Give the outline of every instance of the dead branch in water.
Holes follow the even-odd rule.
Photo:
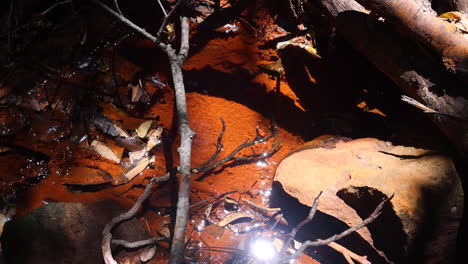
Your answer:
[[[236,147],[232,152],[225,157],[220,160],[212,162],[217,158],[223,147],[222,140],[224,134],[226,129],[226,125],[224,119],[220,117],[222,124],[222,129],[219,136],[217,140],[216,149],[215,153],[205,162],[192,170],[192,173],[196,173],[207,172],[211,171],[220,166],[228,162],[233,161],[242,161],[251,160],[257,158],[262,158],[268,157],[275,153],[279,148],[278,130],[273,123],[270,127],[270,134],[263,136],[260,133],[258,129],[257,129],[255,138],[251,140],[247,138],[245,142]],[[260,143],[266,142],[272,138],[274,138],[274,142],[270,149],[265,152],[250,155],[242,156],[234,156],[242,150]],[[200,180],[201,176],[198,180]]]

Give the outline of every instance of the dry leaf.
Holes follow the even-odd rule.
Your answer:
[[[136,130],[137,135],[141,138],[145,138],[148,133],[148,131],[150,128],[152,124],[152,120],[151,120],[141,123],[140,125]]]
[[[143,92],[140,85],[139,84],[133,85],[134,84],[130,84],[127,86],[131,88],[131,94],[132,94],[131,98],[131,102],[138,102],[140,99],[143,93]]]
[[[92,122],[95,126],[105,133],[115,137],[119,136],[124,137],[129,137],[129,134],[123,129],[114,123],[111,119],[101,115],[96,115],[98,116],[93,117]]]
[[[147,157],[145,157],[133,168],[125,174],[125,176],[129,181],[131,180],[145,169],[150,162],[149,158]]]
[[[210,225],[206,227],[205,226],[204,232],[205,232],[210,235],[216,238],[220,238],[223,235],[224,231],[224,227],[222,227],[218,225],[212,224],[214,225]]]
[[[227,197],[223,198],[225,199],[225,202],[233,204],[239,204],[237,201]]]
[[[125,130],[118,126],[114,124],[115,129],[118,133],[120,137],[130,137],[130,136]]]
[[[153,246],[146,247],[143,251],[142,250],[139,256],[141,261],[144,262],[146,262],[153,258],[156,252],[156,247],[155,245]]]
[[[441,18],[448,18],[456,20],[458,20],[462,19],[464,15],[460,12],[454,11],[450,11],[452,12],[447,12],[440,15],[438,16]]]
[[[6,152],[10,150],[12,150],[8,147],[4,146],[0,146],[0,153]]]
[[[156,129],[151,130],[148,134],[148,140],[146,148],[147,151],[149,151],[155,146],[159,144],[161,140],[161,136],[163,131],[163,127],[159,127]]]
[[[120,146],[131,151],[135,151],[142,150],[145,146],[145,144],[137,137],[122,137],[118,136],[120,137],[115,138],[115,143]]]
[[[157,232],[164,237],[169,239],[171,237],[171,233],[169,227],[170,222],[166,220],[164,220],[159,227],[158,226]]]
[[[111,182],[113,177],[103,170],[86,167],[73,167],[67,174],[64,181],[65,185],[78,185],[82,186],[97,185]]]
[[[129,160],[132,165],[136,165],[147,153],[148,152],[144,149],[143,149],[139,151],[134,151],[129,153]]]
[[[250,215],[243,213],[232,213],[227,215],[226,216],[226,217],[218,223],[218,225],[223,227],[232,222],[239,219],[244,218],[248,218],[253,219]]]
[[[132,264],[132,262],[129,257],[125,257],[118,263],[123,264]]]
[[[309,31],[306,35],[307,36],[301,36],[282,42],[278,42],[276,46],[277,50],[281,50],[285,48],[290,45],[291,45],[302,48],[310,54],[314,56],[314,57],[321,58],[321,57],[318,53],[317,49],[314,47],[315,40],[314,42],[315,34],[313,31]]]
[[[210,204],[206,210],[205,211],[205,217],[208,218],[211,213],[213,205],[214,204]]]
[[[117,162],[115,163],[120,163],[120,160],[116,154],[106,145],[102,142],[95,140],[91,143],[91,148],[100,155],[100,156],[112,161]]]

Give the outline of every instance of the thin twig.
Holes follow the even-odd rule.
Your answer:
[[[204,203],[210,200],[218,198],[232,193],[239,192],[235,190],[236,191],[231,191],[219,194],[204,200],[191,205],[190,204],[190,208],[191,208]]]
[[[142,204],[151,194],[151,189],[154,184],[161,182],[166,181],[170,179],[170,173],[166,173],[164,176],[152,178],[150,182],[149,182],[141,196],[139,197],[133,206],[130,210],[112,219],[111,222],[106,225],[102,233],[103,234],[102,249],[104,260],[106,264],[117,264],[117,263],[112,256],[111,247],[112,234],[111,232],[114,227],[121,222],[126,221],[132,218],[138,211],[142,205]]]
[[[412,98],[405,95],[402,95],[401,100],[422,110],[426,113],[439,113],[439,112],[435,110],[428,107]]]
[[[222,123],[222,129],[218,137],[216,145],[216,150],[210,158],[202,164],[200,165],[196,168],[192,169],[193,174],[194,173],[198,173],[201,170],[207,166],[213,161],[214,161],[222,150],[223,149],[222,140],[224,134],[226,129],[226,124],[223,118],[221,116],[220,119]]]
[[[118,1],[119,0],[114,0],[114,3],[117,10],[120,15],[123,16],[123,14],[119,6]]]
[[[275,125],[273,123],[271,126],[271,132],[268,136],[264,137],[260,135],[258,131],[256,136],[253,140],[248,139],[234,149],[232,152],[222,159],[209,165],[203,166],[205,167],[200,166],[191,172],[195,173],[212,171],[214,169],[228,162],[233,161],[237,161],[250,160],[261,157],[267,157],[271,155],[277,151],[279,147],[278,131]],[[251,155],[243,156],[236,157],[235,155],[244,149],[260,143],[265,142],[274,137],[274,142],[272,146],[268,151],[261,153]],[[217,149],[222,147],[221,140],[218,140]],[[221,139],[224,132],[223,131],[220,135]]]
[[[455,120],[463,122],[468,122],[468,120],[464,118],[459,117],[444,113],[437,111],[419,102],[412,98],[405,95],[402,95],[401,100],[405,102],[422,110],[423,110],[424,113],[429,114],[438,115],[442,116]]]
[[[163,13],[166,18],[167,18],[168,15],[161,1],[159,0],[156,1],[158,2]]]
[[[241,198],[241,202],[242,201],[254,207],[255,208],[259,209],[266,212],[277,212],[281,211],[281,208],[271,208],[263,206],[256,204],[253,202],[244,198]]]
[[[160,241],[162,241],[166,239],[167,238],[161,237],[156,237],[152,238],[144,240],[132,242],[124,240],[112,240],[111,243],[115,245],[122,246],[129,249],[133,249],[142,247],[155,244]]]
[[[338,241],[344,237],[349,235],[370,223],[378,217],[381,213],[382,208],[385,203],[393,198],[393,194],[391,197],[382,201],[375,209],[370,216],[363,221],[355,227],[351,227],[339,234],[334,235],[326,239],[320,239],[313,241],[309,240],[303,243],[301,247],[291,255],[282,259],[281,262],[286,262],[291,260],[296,259],[303,253],[306,248],[327,245],[332,242]]]
[[[116,12],[112,9],[98,0],[92,0],[92,1],[100,6],[108,12],[132,28],[146,37],[155,43],[162,44],[164,43],[159,43],[159,42],[158,38],[157,38],[148,32],[144,29],[135,24],[131,21],[129,20],[125,17]]]
[[[310,222],[313,218],[315,215],[319,202],[320,196],[321,196],[323,192],[321,190],[320,192],[317,196],[314,201],[311,209],[307,217],[303,220],[290,232],[288,240],[284,243],[282,248],[280,252],[280,255],[284,254],[285,251],[295,237],[297,232],[306,224]]]
[[[353,264],[355,262],[352,260],[355,260],[360,263],[363,264],[371,264],[371,263],[367,258],[366,256],[361,256],[353,252],[339,244],[335,242],[332,242],[328,244],[328,246],[341,253],[345,258],[348,262],[349,264]]]
[[[57,2],[55,3],[47,9],[41,13],[40,12],[40,16],[44,16],[45,15],[55,8],[61,5],[68,4],[72,4],[72,0],[65,0],[61,2]]]

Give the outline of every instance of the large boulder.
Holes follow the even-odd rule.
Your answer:
[[[371,213],[379,202],[393,195],[390,207],[373,223],[357,232],[373,247],[383,251],[390,260],[399,262],[410,257],[432,263],[445,263],[454,254],[457,231],[463,208],[463,189],[452,160],[446,155],[429,150],[403,146],[394,146],[390,143],[371,138],[352,140],[340,138],[331,138],[326,140],[319,140],[308,144],[286,156],[277,167],[275,179],[289,195],[298,199],[300,203],[310,206],[320,191],[324,192],[320,200],[319,211],[338,219],[350,226],[356,226]]]
[[[6,223],[1,237],[3,252],[7,263],[16,264],[52,264],[56,263],[93,264],[102,264],[103,260],[101,251],[102,231],[104,227],[111,219],[124,211],[116,201],[102,201],[92,204],[70,203],[49,203],[13,221]],[[122,239],[130,241],[137,241],[152,237],[139,223],[135,218],[119,225],[113,233],[115,239]]]

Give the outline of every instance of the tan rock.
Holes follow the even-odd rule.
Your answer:
[[[386,197],[395,196],[391,201],[394,212],[401,222],[406,238],[405,250],[411,247],[423,223],[429,221],[449,230],[433,232],[438,234],[445,233],[446,248],[451,247],[450,243],[456,241],[456,229],[459,223],[453,224],[453,218],[459,216],[463,209],[463,190],[453,163],[449,157],[427,150],[401,146],[394,146],[390,143],[371,138],[365,138],[345,142],[341,140],[335,140],[334,147],[324,141],[307,145],[299,150],[294,152],[281,161],[276,171],[275,180],[280,182],[286,192],[304,204],[310,206],[320,191],[324,191],[319,204],[318,210],[337,218],[351,226],[358,225],[368,214],[358,211],[367,206],[368,212],[372,212],[377,202]],[[372,245],[376,237],[366,228],[359,231],[360,235]],[[441,246],[440,237],[432,237],[434,246]],[[363,201],[363,198],[374,197],[374,201]],[[432,216],[427,216],[430,211]]]

